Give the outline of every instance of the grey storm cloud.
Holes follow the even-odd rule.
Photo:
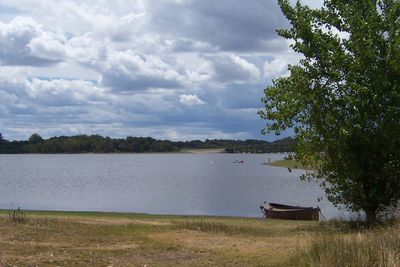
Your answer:
[[[207,43],[221,50],[228,51],[264,51],[276,37],[275,29],[285,25],[284,19],[278,6],[275,1],[254,0],[246,1],[231,0],[219,1],[190,1],[166,1],[152,1],[149,5],[148,10],[151,23],[150,28],[163,32],[167,32],[178,37],[189,37],[193,39]]]
[[[112,90],[117,91],[129,92],[130,91],[144,91],[150,88],[177,88],[182,86],[178,81],[174,80],[163,79],[163,77],[152,76],[141,74],[130,74],[117,71],[108,71],[103,73],[101,83],[104,86],[112,88]]]
[[[258,68],[253,64],[242,58],[236,55],[229,55],[227,56],[218,56],[210,57],[209,59],[212,63],[214,70],[214,77],[216,81],[226,83],[251,83],[258,82],[260,78],[260,72]]]

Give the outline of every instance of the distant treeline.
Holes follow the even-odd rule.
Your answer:
[[[124,139],[117,139],[95,135],[86,135],[66,136],[52,137],[48,139],[44,139],[37,133],[31,135],[29,139],[25,141],[8,141],[0,134],[0,153],[5,154],[32,153],[130,153],[153,152],[178,152],[187,149],[224,149],[228,153],[254,153],[289,152],[293,151],[295,144],[294,139],[290,137],[271,142],[256,140],[210,140],[202,141],[198,140],[188,141],[179,141],[159,140],[149,137],[128,137]]]

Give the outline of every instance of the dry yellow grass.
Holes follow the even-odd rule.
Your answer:
[[[301,228],[298,232],[301,242],[300,247],[307,246],[310,234],[315,223],[305,222],[298,223],[279,221],[268,221],[260,219],[246,219],[209,217],[149,216],[141,215],[124,217],[102,216],[97,214],[76,216],[72,213],[68,215],[64,214],[36,214],[30,215],[28,211],[28,222],[24,224],[10,222],[6,215],[0,216],[0,265],[11,266],[142,266],[254,266],[261,265],[272,266],[285,261],[287,257],[299,250],[299,242],[295,230]]]
[[[298,266],[324,266],[328,267],[341,266],[382,266],[393,267],[400,266],[400,228],[398,224],[386,226],[367,230],[363,229],[351,229],[351,231],[337,232],[332,233],[322,232],[314,237],[309,248],[299,257]]]
[[[321,223],[316,222],[210,217],[158,216],[135,214],[28,212],[26,223],[12,223],[4,213],[0,217],[0,266],[156,266],[336,266],[341,263],[347,266],[396,266],[399,262],[400,240],[399,231],[400,227],[396,225],[367,231],[349,227],[349,224]]]

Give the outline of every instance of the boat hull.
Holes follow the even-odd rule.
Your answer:
[[[313,207],[308,207],[294,206],[282,204],[276,203],[268,203],[269,207],[270,207],[274,209],[289,209],[287,210],[296,209],[313,209]]]
[[[273,219],[295,220],[312,220],[319,221],[319,218],[320,210],[317,208],[313,209],[305,209],[283,210],[273,210],[265,209],[265,214],[266,218]]]
[[[318,221],[320,218],[320,208],[293,206],[288,205],[273,203],[269,203],[268,205],[260,206],[260,208],[264,214],[266,218],[272,219],[295,220],[314,220]]]

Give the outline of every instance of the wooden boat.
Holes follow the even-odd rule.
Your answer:
[[[294,206],[282,204],[276,203],[268,203],[269,207],[276,209],[311,209],[314,207],[308,207]]]
[[[283,204],[273,203],[270,203],[259,206],[263,213],[266,218],[276,219],[297,220],[319,220],[320,208],[318,207],[316,208],[310,207],[292,206]]]

